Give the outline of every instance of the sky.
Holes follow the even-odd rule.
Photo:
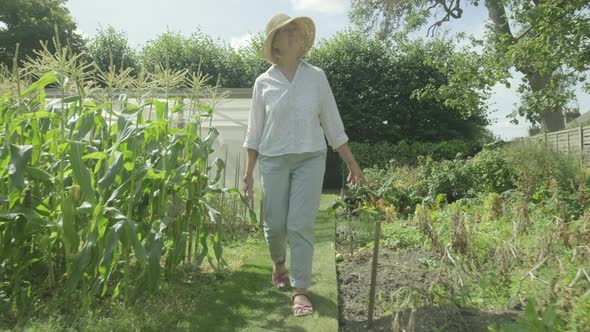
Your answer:
[[[149,40],[168,30],[187,35],[199,30],[214,38],[222,39],[236,47],[242,45],[251,34],[263,32],[268,19],[277,13],[285,13],[291,16],[310,16],[316,24],[316,43],[322,39],[328,38],[352,25],[347,18],[351,0],[191,0],[144,0],[140,1],[124,0],[102,0],[98,1],[78,0],[68,0],[66,4],[78,26],[79,31],[89,37],[94,36],[98,28],[110,26],[126,33],[133,48],[140,48]],[[505,116],[516,109],[519,99],[515,89],[520,83],[521,75],[513,72],[512,90],[499,85],[492,88],[493,94],[489,101],[492,123],[489,128],[498,136],[506,140],[527,135],[528,124],[521,117],[518,125],[511,124]],[[464,32],[480,38],[483,34],[488,13],[483,6],[465,6],[462,18],[446,24],[445,28],[453,32]],[[577,100],[570,106],[579,107],[581,114],[590,110],[590,96],[577,88]],[[416,37],[426,37],[426,30],[415,33]]]

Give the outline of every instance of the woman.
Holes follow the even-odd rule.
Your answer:
[[[263,196],[264,222],[265,237],[273,263],[272,281],[275,287],[282,289],[287,287],[289,278],[285,265],[286,243],[288,238],[291,252],[291,272],[290,283],[294,290],[291,298],[294,303],[293,313],[296,317],[314,313],[307,289],[311,286],[312,259],[314,248],[314,224],[319,205],[324,173],[327,147],[324,136],[332,148],[337,151],[349,168],[348,183],[359,184],[364,181],[364,177],[347,144],[348,140],[329,84],[325,74],[321,69],[311,65],[302,59],[312,46],[315,38],[315,23],[308,17],[290,17],[284,14],[276,14],[267,23],[264,50],[264,57],[272,66],[257,78],[254,85],[248,127],[244,145],[247,150],[247,165],[243,180],[246,197],[253,200],[253,170],[258,159]]]

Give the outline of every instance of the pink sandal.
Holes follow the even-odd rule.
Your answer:
[[[273,266],[272,278],[272,282],[275,287],[281,290],[288,288],[289,283],[289,279],[287,270],[285,268],[285,271],[281,273],[278,273],[275,271]],[[283,262],[276,262],[279,263],[283,263],[284,265],[285,260],[281,261]]]
[[[299,316],[303,316],[313,314],[314,310],[313,311],[313,307],[311,304],[301,303],[295,303],[295,297],[301,295],[306,297],[309,302],[311,302],[309,297],[309,293],[306,291],[295,291],[291,296],[291,300],[292,300],[294,304],[292,308],[292,309],[294,316],[298,317]]]

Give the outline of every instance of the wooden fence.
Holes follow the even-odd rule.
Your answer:
[[[539,143],[561,152],[579,155],[581,159],[586,165],[590,165],[590,125],[581,126],[556,132],[538,134],[534,136],[516,139],[516,141],[522,144],[531,143]]]

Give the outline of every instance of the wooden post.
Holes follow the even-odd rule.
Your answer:
[[[547,131],[545,131],[544,134],[544,141],[546,147],[548,143],[547,140]]]
[[[370,289],[369,296],[368,319],[368,323],[367,327],[372,329],[373,323],[373,316],[375,300],[376,282],[378,263],[379,247],[381,235],[381,219],[377,219],[375,227],[375,234],[373,256],[371,268],[371,272]]]
[[[584,127],[583,129],[581,125],[580,127],[580,160],[584,165]]]

